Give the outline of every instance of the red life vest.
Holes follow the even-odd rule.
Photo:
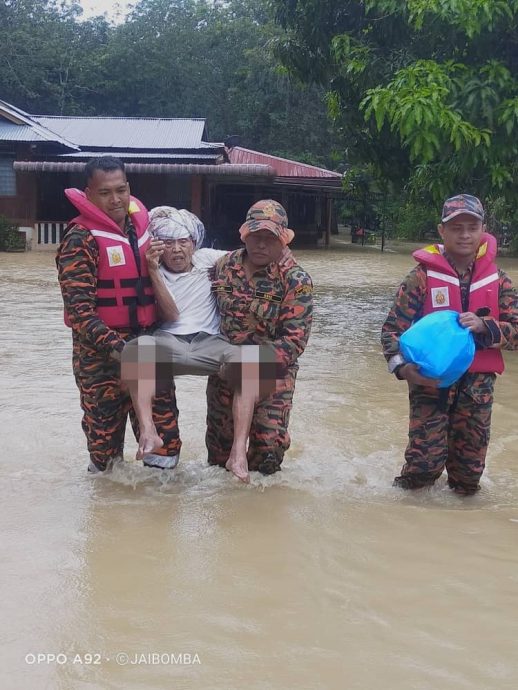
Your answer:
[[[431,245],[413,253],[413,257],[425,267],[427,275],[427,294],[423,310],[424,315],[440,310],[450,309],[460,313],[464,311],[461,296],[460,283],[457,273],[444,257],[442,245]],[[496,238],[485,232],[482,237],[474,264],[472,278],[469,290],[468,310],[476,313],[479,308],[489,308],[491,317],[499,321],[499,278],[498,269],[494,261],[497,249]],[[502,374],[504,367],[504,362],[500,350],[493,348],[476,350],[475,358],[468,371],[475,372],[489,372]]]
[[[149,221],[147,209],[136,198],[131,197],[128,212],[136,231],[140,260],[140,273],[128,238],[114,221],[88,200],[83,192],[77,189],[66,189],[65,193],[70,202],[80,211],[80,215],[74,218],[69,225],[76,225],[89,230],[96,240],[99,250],[99,261],[97,275],[97,312],[100,319],[111,328],[131,328],[136,329],[153,325],[157,318],[155,300],[145,255],[151,239],[147,230]],[[70,326],[69,316],[65,313],[65,323]]]

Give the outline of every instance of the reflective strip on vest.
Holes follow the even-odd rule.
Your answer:
[[[100,230],[90,230],[91,234],[96,237],[101,237],[114,240],[114,241],[121,242],[125,243],[129,245],[130,244],[129,239],[121,234],[121,235]]]
[[[493,282],[499,282],[499,276],[497,272],[492,274],[475,282],[471,284],[470,289],[470,293],[487,285]]]
[[[460,286],[460,282],[459,279],[451,275],[427,269],[427,276],[438,279],[456,286]]]
[[[147,229],[139,239],[138,242],[138,247],[141,247],[149,238],[150,240],[150,235]]]

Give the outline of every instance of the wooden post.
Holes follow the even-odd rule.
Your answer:
[[[327,218],[325,238],[325,246],[328,247],[330,246],[331,229],[332,221],[333,204],[331,198],[327,198]]]

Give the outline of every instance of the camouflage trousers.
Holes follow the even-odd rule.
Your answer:
[[[121,456],[123,452],[127,419],[129,415],[135,437],[139,439],[139,429],[137,420],[128,391],[122,390],[120,383],[120,364],[105,354],[100,352],[90,345],[74,337],[73,346],[73,370],[76,382],[80,392],[80,402],[83,412],[82,427],[86,437],[91,460],[99,470],[105,469],[117,456]],[[153,406],[153,418],[157,431],[164,443],[158,454],[171,456],[179,453],[181,445],[178,427],[178,410],[176,404],[174,385],[171,381],[171,387],[163,391],[155,398]]]
[[[247,455],[249,470],[270,474],[279,471],[285,452],[290,446],[288,427],[297,371],[294,366],[285,378],[279,380],[275,392],[261,399],[256,403],[250,431]],[[218,375],[209,376],[207,387],[207,420],[206,443],[209,464],[224,466],[228,459],[232,445],[234,432],[232,411],[233,391]]]
[[[446,468],[449,486],[460,494],[471,494],[478,490],[480,478],[485,468],[485,460],[489,439],[495,375],[484,373],[466,373],[461,380],[448,389],[437,389],[420,386],[411,386],[409,391],[410,411],[409,441],[405,454],[405,462],[400,476],[395,478],[395,484],[405,488],[419,488],[433,483]]]

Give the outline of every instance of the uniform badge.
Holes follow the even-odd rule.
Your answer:
[[[126,262],[123,249],[121,245],[115,246],[107,247],[107,251],[109,263],[109,267],[125,265]]]
[[[448,307],[450,304],[449,295],[449,291],[448,287],[439,287],[431,289],[432,307],[437,308]]]
[[[308,284],[304,284],[302,285],[301,285],[295,289],[295,297],[312,294],[312,286]]]
[[[267,300],[267,301],[279,303],[282,302],[282,297],[283,296],[270,293],[264,291],[256,290],[254,296],[256,298]]]

